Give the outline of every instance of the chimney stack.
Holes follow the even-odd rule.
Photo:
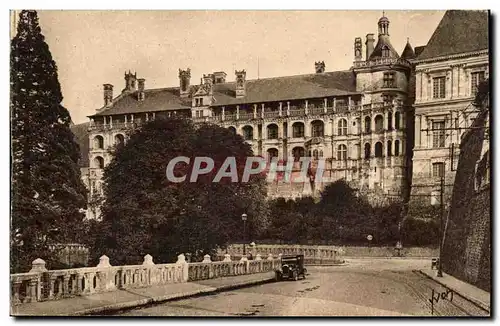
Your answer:
[[[143,101],[145,98],[145,80],[144,78],[140,78],[139,80],[138,78],[138,99],[139,101]]]
[[[125,87],[123,91],[124,92],[129,91],[127,92],[132,92],[136,90],[136,85],[137,75],[136,73],[132,74],[129,70],[128,74],[126,71],[125,74],[125,78],[124,76],[125,82]]]
[[[366,61],[368,61],[370,57],[374,50],[374,45],[375,43],[374,34],[371,34],[371,33],[366,35],[366,44],[365,42],[366,48]]]
[[[355,61],[357,62],[362,61],[362,41],[361,37],[356,37],[355,40],[354,47],[355,57]]]
[[[235,70],[236,78],[236,86],[235,90],[236,94],[236,98],[240,98],[246,96],[246,71],[244,70],[239,71]]]
[[[325,66],[326,68],[324,61],[320,61],[322,62],[315,62],[315,69],[316,73],[324,73],[325,71]]]
[[[180,95],[183,99],[184,98],[189,96],[190,86],[190,77],[191,79],[190,67],[185,70],[179,69],[179,73],[180,91]]]
[[[103,87],[104,102],[104,106],[107,106],[111,104],[113,99],[113,85],[111,84],[104,84]]]

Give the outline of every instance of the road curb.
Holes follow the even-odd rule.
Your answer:
[[[420,270],[414,270],[416,271],[420,274],[431,280],[452,291],[464,299],[470,302],[485,311],[489,313],[490,313],[490,306],[466,294],[462,293],[454,288],[444,283],[439,280],[428,275]]]
[[[64,316],[79,316],[103,314],[109,314],[123,310],[164,303],[164,302],[175,301],[199,296],[210,295],[235,289],[259,285],[274,282],[274,277],[255,281],[243,282],[227,285],[216,287],[210,287],[207,289],[203,289],[185,293],[165,295],[126,302],[82,310],[74,313],[67,314]]]

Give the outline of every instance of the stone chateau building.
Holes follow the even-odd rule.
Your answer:
[[[354,63],[349,70],[328,72],[323,61],[315,63],[313,74],[248,80],[244,69],[235,71],[234,79],[230,81],[226,72],[215,72],[202,75],[200,84],[192,83],[190,69],[179,69],[179,86],[147,90],[145,80],[129,72],[125,74],[125,87],[116,97],[114,93],[114,85],[104,84],[104,105],[91,116],[88,131],[89,150],[88,157],[89,167],[83,170],[83,177],[92,194],[102,192],[102,170],[111,160],[108,150],[117,143],[127,141],[126,132],[149,120],[161,117],[184,116],[199,122],[215,123],[241,135],[252,147],[255,154],[268,158],[277,157],[282,160],[309,156],[315,159],[324,158],[326,162],[323,181],[332,182],[343,178],[359,190],[388,197],[409,198],[412,175],[413,142],[417,142],[414,163],[420,174],[416,174],[416,181],[430,177],[427,165],[436,163],[433,156],[442,154],[425,147],[433,142],[423,137],[420,131],[436,112],[440,111],[444,102],[453,111],[458,110],[457,104],[468,102],[471,90],[465,86],[465,74],[472,80],[471,72],[476,70],[469,68],[460,74],[455,67],[454,74],[439,67],[449,65],[448,61],[456,57],[458,61],[477,62],[453,51],[442,53],[432,49],[444,40],[436,35],[443,22],[438,27],[427,47],[412,48],[408,41],[401,54],[391,45],[389,31],[390,20],[384,16],[378,21],[378,35],[367,34],[364,43],[361,37],[356,37],[353,46]],[[269,184],[268,193],[270,197],[297,197],[317,194],[325,184],[292,184],[275,181]],[[435,102],[426,83],[443,76],[447,85],[455,80],[462,82],[460,93],[451,93],[449,89],[457,89],[457,82],[444,88],[445,97]],[[417,118],[415,123],[413,105],[416,99]],[[449,33],[454,32],[449,23],[445,23]],[[89,210],[89,218],[100,214]],[[462,53],[466,47],[455,47]],[[442,91],[441,84],[436,84],[437,90]],[[448,19],[449,11],[442,20]],[[453,20],[454,27],[460,22]],[[443,47],[447,49],[446,39]]]
[[[437,202],[440,191],[440,178],[445,177],[445,198],[450,199],[456,172],[462,137],[471,126],[479,111],[473,104],[479,83],[489,78],[489,37],[488,30],[489,16],[487,11],[473,11],[451,10],[446,12],[440,23],[425,47],[414,61],[416,78],[415,109],[415,136],[413,154],[413,164],[412,195],[417,196],[432,194],[432,202]]]

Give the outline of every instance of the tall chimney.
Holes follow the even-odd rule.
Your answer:
[[[366,35],[366,44],[365,42],[366,48],[366,61],[368,61],[370,57],[374,50],[374,45],[375,43],[374,34],[371,34],[371,33]]]
[[[235,87],[236,94],[236,98],[240,98],[246,96],[246,72],[245,70],[237,71],[236,69],[235,73],[236,77],[236,89]]]
[[[362,61],[362,38],[360,37],[356,37],[355,40],[354,44],[355,60],[356,62],[361,61]]]
[[[191,76],[190,67],[185,70],[179,69],[179,73],[180,91],[180,96],[183,97],[187,97],[189,96],[190,88],[190,80]]]
[[[103,87],[104,102],[104,106],[107,106],[112,103],[113,97],[113,85],[111,84],[104,84]]]
[[[145,80],[144,78],[140,78],[139,80],[138,78],[138,99],[139,101],[143,101],[145,97]]]

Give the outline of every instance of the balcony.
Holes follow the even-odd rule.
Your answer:
[[[411,66],[410,62],[404,59],[398,58],[381,58],[371,61],[357,61],[353,63],[353,67],[356,68],[366,68],[381,65],[399,65],[403,66],[407,68],[411,68]]]
[[[88,131],[105,131],[110,130],[129,129],[133,129],[138,127],[141,123],[133,122],[128,122],[126,123],[120,123],[104,124],[106,125],[99,123],[91,123],[89,126]]]

